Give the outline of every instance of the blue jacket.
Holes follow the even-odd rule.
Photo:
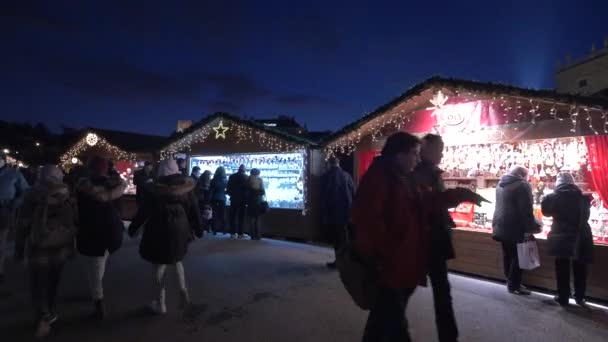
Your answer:
[[[22,194],[29,189],[29,185],[23,175],[18,170],[11,167],[5,166],[0,171],[0,206],[2,207],[9,206],[13,208],[17,206],[16,199]]]
[[[352,178],[347,172],[338,167],[332,167],[322,176],[321,183],[321,212],[323,224],[331,224],[344,225],[349,223],[350,213],[355,190]]]

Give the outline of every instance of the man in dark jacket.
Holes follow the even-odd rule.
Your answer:
[[[136,186],[136,201],[138,206],[142,206],[145,193],[145,188],[146,184],[154,182],[153,165],[150,161],[146,161],[143,168],[135,172],[134,177],[134,183]]]
[[[508,291],[514,294],[529,295],[530,291],[522,285],[522,271],[519,266],[517,251],[517,244],[523,242],[525,238],[540,232],[540,226],[533,214],[533,196],[530,184],[528,182],[528,169],[515,165],[510,169],[509,173],[501,178],[496,189],[496,201],[494,214],[492,222],[494,239],[502,243],[504,274],[508,281]]]
[[[238,238],[243,238],[243,227],[246,209],[246,203],[248,184],[248,178],[246,174],[245,165],[240,165],[238,171],[230,176],[227,185],[227,193],[230,197],[230,209],[229,216],[231,235],[234,238],[238,232]]]
[[[322,177],[321,182],[321,207],[322,223],[325,233],[333,245],[335,250],[337,250],[342,239],[346,238],[346,231],[349,221],[352,202],[355,190],[352,177],[340,167],[340,162],[338,158],[334,157],[329,160],[329,168]],[[327,263],[327,267],[333,269],[337,266],[335,261]]]
[[[430,255],[429,276],[432,286],[436,319],[439,341],[443,342],[450,341],[458,341],[458,331],[453,309],[449,283],[448,279],[447,260],[455,258],[451,238],[451,230],[455,225],[449,214],[448,210],[444,208],[438,209],[430,216]],[[438,166],[443,158],[444,143],[439,135],[428,134],[422,139],[421,154],[421,161],[414,170],[414,174],[417,184],[427,191],[436,192],[442,192],[446,189],[441,176],[443,172]]]

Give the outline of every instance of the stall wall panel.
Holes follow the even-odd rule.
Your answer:
[[[506,280],[503,272],[502,259],[502,250],[500,244],[492,239],[491,234],[460,230],[453,230],[453,241],[457,259],[450,260],[448,266],[450,270],[467,274],[481,276],[502,281]],[[608,274],[605,270],[608,262],[608,247],[594,245],[595,261],[589,268],[587,295],[608,303]],[[554,266],[554,258],[548,255],[546,240],[537,240],[541,263],[541,267],[531,271],[524,271],[524,283],[527,285],[556,291],[556,284]]]

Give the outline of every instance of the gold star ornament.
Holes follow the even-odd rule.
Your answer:
[[[220,120],[219,125],[215,127],[213,127],[213,129],[215,132],[215,137],[216,139],[223,138],[221,139],[226,139],[226,133],[229,129],[230,128],[223,125],[223,121]]]

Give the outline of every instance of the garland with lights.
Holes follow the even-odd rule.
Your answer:
[[[481,96],[491,101],[491,105],[499,105],[503,110],[503,115],[506,119],[505,124],[508,125],[512,122],[516,131],[522,123],[527,123],[534,125],[543,118],[562,121],[567,118],[572,124],[571,132],[576,133],[580,131],[580,112],[585,111],[587,125],[592,132],[597,135],[600,133],[593,124],[593,117],[600,118],[603,122],[603,133],[608,134],[608,110],[554,101],[526,98],[512,95],[490,96]],[[400,131],[403,125],[410,122],[412,116],[422,109],[417,100],[405,99],[391,108],[384,110],[368,121],[354,126],[350,130],[327,144],[324,148],[326,159],[339,155],[351,155],[365,136],[369,136],[373,142],[377,141],[379,136],[385,136],[396,131]],[[433,106],[425,109],[440,109],[447,102],[447,97],[439,90],[430,101]],[[541,103],[552,105],[548,113],[541,112],[540,107]],[[467,96],[477,98],[478,94],[467,92]],[[457,89],[454,93],[459,97],[460,93]],[[475,133],[474,129],[464,133]],[[566,117],[560,113],[568,113]],[[373,115],[369,113],[365,116]]]
[[[136,154],[134,153],[127,152],[114,145],[110,144],[106,139],[94,133],[88,133],[87,135],[74,145],[60,157],[60,165],[65,168],[72,164],[76,164],[78,161],[78,156],[89,148],[96,147],[102,148],[114,156],[117,160],[130,161],[136,161]]]
[[[210,122],[203,126],[175,141],[170,144],[161,151],[161,159],[166,159],[172,157],[176,154],[182,152],[190,153],[192,144],[202,143],[207,140],[211,134],[215,133],[215,139],[226,139],[227,132],[233,132],[237,144],[246,141],[255,142],[272,152],[289,152],[307,149],[306,145],[288,142],[281,138],[275,136],[271,133],[240,123],[227,119],[221,119],[217,127],[212,127]],[[229,125],[225,125],[224,121],[229,121]]]

